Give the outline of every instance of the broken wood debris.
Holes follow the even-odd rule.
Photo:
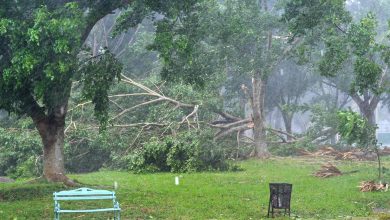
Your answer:
[[[374,161],[378,158],[374,152],[367,152],[359,149],[355,149],[348,151],[344,152],[335,150],[335,149],[329,146],[325,146],[320,148],[316,151],[315,152],[311,152],[305,149],[298,149],[298,155],[302,156],[317,157],[332,157],[336,160],[344,160],[363,161]],[[383,151],[381,151],[381,154],[383,154]]]
[[[361,192],[367,192],[380,191],[384,191],[384,192],[388,191],[389,184],[380,182],[378,183],[377,183],[373,181],[362,181],[358,187],[359,187]]]
[[[322,178],[326,178],[335,176],[339,176],[343,174],[342,173],[337,167],[330,163],[328,163],[321,166],[320,170],[319,170],[312,175],[314,176]]]

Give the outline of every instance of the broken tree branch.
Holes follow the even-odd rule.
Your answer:
[[[247,125],[249,124],[245,124],[237,127],[233,127],[225,130],[222,130],[218,132],[217,133],[214,138],[214,140],[217,140],[221,138],[234,132],[243,131],[248,130],[253,128],[254,127]]]
[[[194,117],[194,121],[196,121],[198,127],[199,127],[199,123],[197,121],[197,114],[199,107],[199,105],[195,105],[193,111],[188,115],[184,117],[183,118],[181,122],[178,124],[184,124],[182,123],[187,122],[189,128],[192,127],[193,127],[190,122],[189,119],[189,118]]]
[[[268,129],[271,133],[272,132],[277,135],[277,134],[281,134],[286,135],[286,136],[291,138],[295,140],[299,139],[293,135],[289,133],[284,131],[271,128],[267,128],[267,131]]]

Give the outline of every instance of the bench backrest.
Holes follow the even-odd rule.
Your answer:
[[[55,202],[56,201],[68,201],[87,200],[111,200],[115,201],[116,197],[114,192],[106,190],[96,190],[88,188],[81,188],[73,190],[56,192],[53,193],[53,194]]]

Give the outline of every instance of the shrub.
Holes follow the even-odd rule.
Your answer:
[[[135,151],[130,157],[130,162],[129,169],[138,172],[148,172],[167,171],[171,171],[167,163],[167,157],[169,150],[170,145],[164,141],[165,140],[161,141],[156,138],[152,138],[149,142],[145,143],[144,148]]]
[[[193,172],[207,170],[222,170],[237,169],[228,162],[226,154],[221,146],[213,142],[209,132],[198,133],[194,132],[185,132],[177,134],[176,136],[166,136],[162,139],[154,138],[144,144],[143,148],[136,151],[130,156],[128,169],[138,173],[143,172],[159,172],[163,171],[176,172]]]
[[[86,129],[77,129],[70,132],[67,136],[64,148],[65,159],[65,166],[67,171],[74,173],[87,172],[91,172],[99,170],[104,164],[106,162],[110,160],[110,154],[112,149],[115,148],[115,141],[109,139],[108,135],[104,133],[100,134],[96,132],[87,131]]]
[[[42,163],[40,159],[42,154],[41,140],[37,132],[32,130],[26,129],[22,130],[16,129],[8,129],[0,128],[0,176],[6,175],[13,178],[39,176],[42,172]]]

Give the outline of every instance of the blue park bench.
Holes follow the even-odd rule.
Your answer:
[[[110,191],[106,190],[96,190],[88,188],[81,188],[73,190],[56,192],[53,193],[54,205],[54,210],[55,220],[60,220],[60,213],[85,213],[106,212],[114,212],[114,219],[120,220],[120,210],[119,204],[116,200],[115,192]],[[87,201],[89,200],[112,200],[113,204],[113,208],[84,209],[61,209],[60,201]]]

